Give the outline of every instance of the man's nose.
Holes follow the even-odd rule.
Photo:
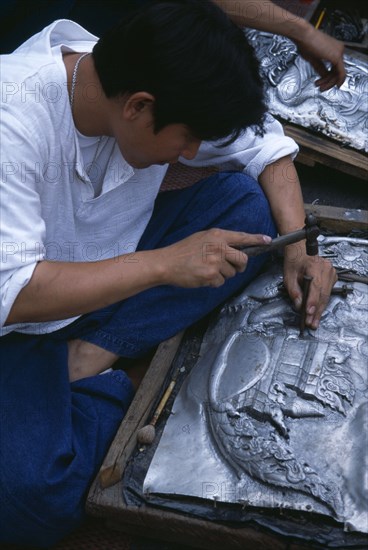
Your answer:
[[[181,154],[181,156],[185,158],[186,160],[190,160],[194,159],[198,152],[199,148],[201,144],[201,140],[193,139],[191,141],[186,144]]]

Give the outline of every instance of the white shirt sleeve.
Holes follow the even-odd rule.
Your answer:
[[[294,140],[285,136],[281,124],[268,114],[264,125],[265,131],[263,136],[258,135],[250,128],[233,143],[228,146],[221,146],[221,142],[203,142],[200,147],[197,155],[194,160],[190,161],[180,158],[181,163],[195,167],[206,166],[217,166],[221,171],[232,170],[242,171],[257,180],[259,176],[267,166],[283,157],[291,155],[294,159],[298,152],[298,147]]]
[[[39,188],[42,182],[42,169],[40,152],[20,120],[15,119],[4,110],[2,114],[1,137],[0,215],[0,240],[1,250],[0,279],[1,327],[4,325],[10,310],[19,292],[29,281],[38,262],[44,259],[45,224],[42,218],[40,192]]]

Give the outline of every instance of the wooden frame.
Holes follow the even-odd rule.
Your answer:
[[[338,143],[323,136],[306,130],[300,127],[289,124],[282,121],[282,123],[285,135],[292,138],[298,144],[300,149],[298,155],[295,160],[308,166],[314,166],[316,163],[321,164],[363,180],[368,182],[368,158],[366,154],[338,144]]]
[[[237,549],[251,548],[279,550],[306,550],[307,547],[286,538],[259,531],[256,527],[246,526],[239,528],[191,517],[183,513],[162,510],[145,505],[139,506],[127,505],[123,499],[121,479],[125,468],[136,446],[138,430],[146,424],[151,413],[153,403],[162,392],[164,384],[182,340],[182,332],[159,346],[147,372],[125,417],[122,422],[98,475],[90,490],[87,501],[87,513],[106,519],[107,527],[131,534],[148,536],[157,539],[210,550]],[[353,230],[368,231],[368,211],[355,210],[315,205],[305,205],[306,212],[312,212],[318,219],[321,227],[339,233],[348,233]]]

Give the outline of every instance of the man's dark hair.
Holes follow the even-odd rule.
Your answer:
[[[93,48],[93,56],[95,67],[103,89],[107,97],[113,97],[123,94],[144,91],[155,96],[154,111],[154,127],[155,133],[169,124],[179,123],[187,125],[195,137],[206,140],[215,140],[229,137],[229,142],[234,140],[245,129],[251,126],[261,127],[266,109],[262,84],[255,55],[244,34],[215,4],[208,0],[157,0],[129,12],[119,24],[104,35]]]

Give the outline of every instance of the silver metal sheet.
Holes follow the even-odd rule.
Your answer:
[[[205,334],[199,359],[181,388],[144,481],[144,493],[149,494],[196,497],[210,501],[277,509],[287,508],[330,516],[343,524],[346,530],[368,533],[368,458],[367,454],[368,396],[367,360],[368,356],[368,285],[361,283],[350,283],[354,291],[346,296],[332,295],[318,331],[306,331],[304,338],[299,337],[299,314],[293,311],[289,300],[280,290],[281,266],[274,266],[270,271],[257,278],[240,296],[226,304]],[[368,274],[367,241],[328,238],[323,244],[324,251],[333,248],[336,268],[351,258],[361,273]]]
[[[314,83],[318,75],[314,71],[311,65],[298,54],[295,44],[285,37],[255,30],[246,29],[246,35],[254,47],[261,64],[261,69],[265,77],[266,89],[268,96],[269,110],[275,115],[306,128],[310,128],[358,150],[368,151],[368,139],[367,135],[368,123],[367,101],[368,85],[368,66],[367,57],[352,51],[344,56],[347,75],[345,82],[340,88],[335,88],[321,93]]]

